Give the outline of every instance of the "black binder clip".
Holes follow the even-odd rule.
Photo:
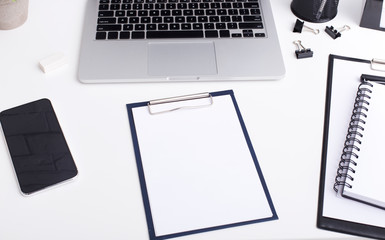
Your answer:
[[[312,49],[307,49],[302,45],[300,40],[295,40],[297,41],[292,42],[297,45],[298,49],[298,50],[295,51],[295,52],[297,59],[308,58],[313,57],[313,51],[310,50]]]
[[[328,27],[328,25],[325,29],[325,32],[331,37],[334,39],[339,38],[337,37],[341,37],[341,32],[343,31],[350,30],[350,27],[346,25],[345,24],[342,28],[338,29],[334,29],[334,27],[332,26]]]
[[[293,32],[296,32],[301,33],[304,28],[308,31],[315,33],[313,34],[318,34],[319,32],[319,30],[317,29],[313,29],[305,25],[304,26],[304,22],[299,20],[300,19],[297,19],[294,27]]]

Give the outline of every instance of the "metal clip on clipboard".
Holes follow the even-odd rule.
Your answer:
[[[147,104],[150,115],[154,115],[184,109],[194,109],[198,108],[207,107],[213,105],[213,99],[210,93],[200,93],[198,94],[187,95],[181,96],[161,99],[149,101],[150,102]],[[154,109],[153,109],[156,105],[186,101],[193,100],[197,100],[200,99],[208,99],[208,103],[204,104],[194,105],[184,106],[174,107],[166,110],[154,111]]]
[[[373,58],[371,61],[371,68],[372,70],[381,71],[385,71],[385,60],[381,59],[377,59]]]

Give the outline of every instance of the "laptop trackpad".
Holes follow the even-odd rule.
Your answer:
[[[210,75],[217,74],[217,69],[214,42],[204,42],[200,43],[148,43],[148,55],[149,67],[148,69],[149,75],[158,76],[191,76]]]

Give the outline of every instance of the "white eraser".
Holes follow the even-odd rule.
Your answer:
[[[67,60],[64,54],[60,53],[55,53],[43,59],[39,62],[39,66],[41,70],[45,73],[49,72],[63,66],[67,64]]]

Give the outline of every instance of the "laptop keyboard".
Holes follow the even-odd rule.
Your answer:
[[[99,0],[96,40],[137,39],[187,38],[256,38],[265,37],[264,25],[258,0]]]

